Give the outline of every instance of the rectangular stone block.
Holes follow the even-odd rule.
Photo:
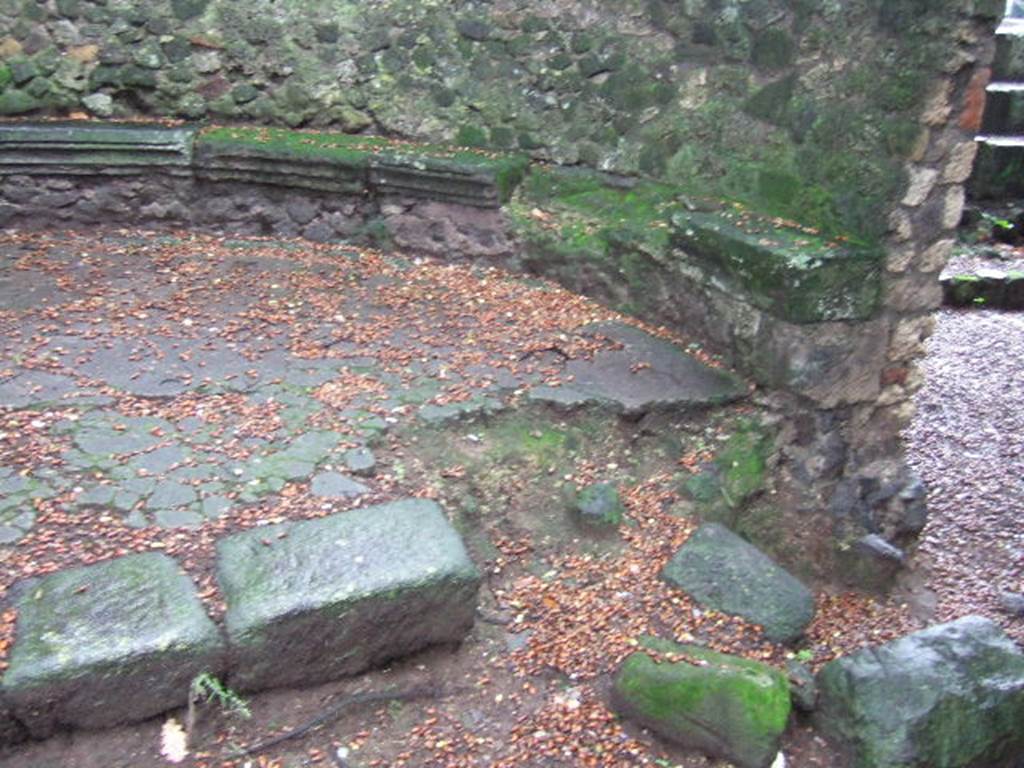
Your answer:
[[[2,681],[2,692],[17,717],[35,738],[45,738],[61,727],[99,728],[146,719],[186,703],[191,680],[201,672],[221,673],[224,647],[220,634],[204,610],[192,582],[172,558],[155,552],[118,558],[95,565],[63,571],[16,586],[17,623],[9,667]]]
[[[186,127],[170,127],[159,125],[76,122],[54,123],[13,123],[0,126],[0,174],[94,174],[115,175],[144,173],[154,168],[184,175],[190,174],[194,129]]]
[[[757,215],[726,210],[718,213],[678,212],[672,216],[671,243],[681,257],[690,260],[707,273],[710,282],[784,321],[799,324],[868,319],[876,313],[880,297],[881,253],[877,249],[833,242],[820,235],[779,224],[776,220]]]
[[[217,576],[227,603],[226,621],[232,669],[230,685],[244,691],[297,684],[314,684],[345,676],[434,644],[460,641],[472,626],[480,577],[460,538],[436,502],[410,499],[347,512],[320,519],[257,528],[223,539],[218,545]]]

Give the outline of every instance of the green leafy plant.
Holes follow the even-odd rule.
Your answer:
[[[245,719],[251,718],[252,714],[247,701],[236,692],[222,683],[217,677],[207,672],[203,672],[195,677],[190,684],[190,710],[193,702],[213,702],[227,714]]]
[[[806,664],[813,660],[814,654],[812,650],[808,649],[801,649],[796,653],[794,657],[798,662]]]
[[[253,715],[246,700],[210,672],[202,672],[194,677],[189,686],[187,714],[184,732],[184,748],[192,742],[195,734],[200,704],[211,703],[222,709],[225,714],[247,720]]]
[[[1010,230],[1014,229],[1014,224],[1010,221],[986,212],[982,212],[981,215],[983,220],[993,227],[1001,229]]]

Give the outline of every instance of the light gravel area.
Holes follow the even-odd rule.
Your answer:
[[[993,244],[984,248],[974,247],[962,247],[955,250],[943,272],[944,275],[974,274],[980,269],[991,269],[1003,272],[1018,271],[1024,271],[1024,249],[1000,244]]]
[[[942,310],[937,317],[937,325],[924,366],[926,384],[917,396],[917,414],[907,433],[908,459],[928,486],[930,517],[915,558],[936,601],[933,621],[945,621],[974,612],[986,615],[1000,623],[1019,642],[1024,641],[1024,618],[1011,616],[1000,604],[999,592],[1024,593],[1024,314],[981,310]]]

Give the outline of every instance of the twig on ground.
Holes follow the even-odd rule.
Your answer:
[[[250,756],[264,752],[284,742],[299,738],[315,728],[336,719],[345,710],[352,707],[376,703],[399,701],[409,701],[427,698],[441,698],[446,695],[444,690],[434,685],[425,685],[402,690],[369,691],[345,696],[333,702],[310,720],[288,731],[240,750],[239,756]]]

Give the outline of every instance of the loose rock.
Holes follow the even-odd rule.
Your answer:
[[[876,648],[868,648],[827,664],[817,677],[821,693],[818,725],[847,747],[858,765],[864,768],[895,768],[913,765],[934,768],[956,768],[1016,765],[1024,749],[1024,655],[992,621],[978,616],[971,616],[930,628]]]
[[[662,572],[662,579],[686,591],[703,604],[726,613],[737,615],[762,626],[766,637],[777,642],[789,642],[801,636],[814,615],[814,599],[811,591],[762,552],[721,525],[712,523],[701,526],[666,565]]]
[[[781,672],[758,662],[714,652],[701,647],[647,639],[644,644],[656,652],[682,655],[685,661],[658,661],[646,652],[637,652],[627,658],[614,682],[613,707],[619,713],[642,724],[659,735],[680,745],[730,760],[743,768],[767,768],[778,753],[780,739],[788,720],[791,706],[787,681]]]
[[[623,521],[624,509],[618,491],[613,484],[601,483],[588,486],[580,490],[573,501],[572,509],[581,523],[588,526],[603,527],[613,527],[618,525]]]

